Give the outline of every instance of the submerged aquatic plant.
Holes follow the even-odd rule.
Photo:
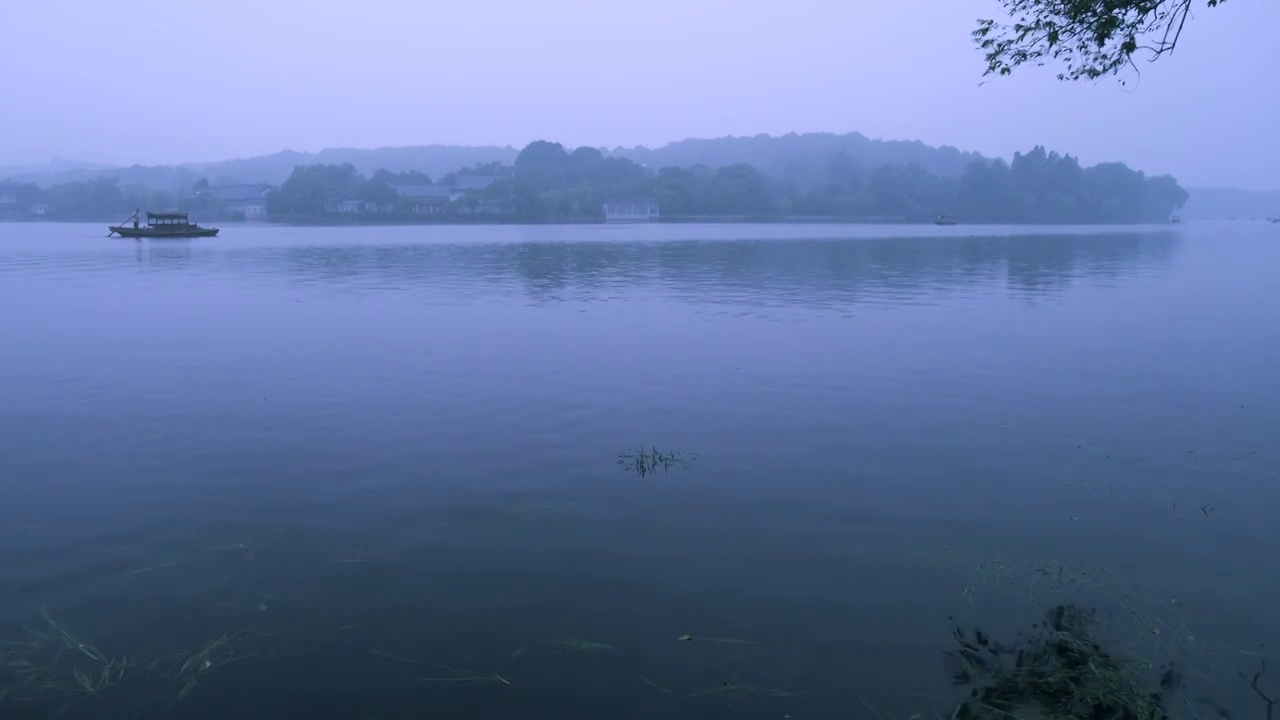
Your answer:
[[[582,640],[574,637],[567,637],[557,641],[558,652],[596,653],[614,651],[615,647],[607,644]]]
[[[655,446],[648,449],[642,447],[636,450],[619,453],[617,463],[629,472],[634,472],[641,477],[661,471],[665,473],[675,469],[686,469],[696,461],[697,456],[678,450],[659,451]]]
[[[79,638],[46,611],[41,613],[45,626],[38,631],[27,627],[28,641],[0,643],[0,676],[5,689],[0,698],[7,696],[20,700],[34,700],[42,698],[75,697],[73,704],[106,690],[146,670],[146,664],[124,656],[116,657],[106,654],[90,643]]]
[[[180,686],[172,705],[184,700],[209,670],[255,657],[241,647],[250,634],[247,630],[229,631],[194,652],[147,659],[137,656],[112,656],[72,633],[70,629],[45,612],[42,616],[45,626],[40,630],[27,629],[30,639],[25,641],[0,643],[0,685],[5,689],[0,695],[0,702],[7,698],[24,701],[35,701],[60,698],[74,698],[70,706],[136,678],[147,678],[172,681]]]
[[[500,684],[510,686],[511,682],[497,672],[485,673],[478,673],[467,670],[441,665],[436,666],[447,675],[424,677],[419,680],[423,683],[448,684],[477,684],[481,685]]]
[[[749,696],[771,698],[797,698],[806,695],[809,691],[793,691],[767,687],[759,687],[755,685],[730,681],[723,681],[722,684],[690,692],[690,697],[709,696],[720,696],[732,698],[737,698]]]
[[[961,594],[971,605],[989,593],[1030,603],[1035,607],[1079,606],[1094,608],[1089,626],[1094,637],[1105,638],[1108,646],[1120,648],[1131,657],[1157,658],[1177,663],[1190,675],[1206,680],[1213,674],[1216,654],[1208,644],[1199,639],[1189,626],[1190,610],[1174,596],[1157,588],[1140,586],[1101,567],[1055,558],[1015,561],[988,560],[977,565],[977,575],[970,580]]]
[[[384,652],[377,650],[370,650],[370,654],[389,660],[401,663],[431,668],[444,674],[433,675],[419,678],[418,682],[426,684],[459,685],[483,685],[500,684],[510,686],[512,683],[498,671],[482,673],[437,663],[428,663],[418,659]],[[509,658],[514,659],[524,654],[524,648],[508,653]]]
[[[1160,667],[1158,683],[1148,682],[1149,663],[1119,658],[1092,636],[1095,611],[1072,605],[1059,605],[1048,611],[1044,621],[1033,626],[1032,633],[1020,645],[1005,645],[979,630],[968,632],[957,627],[953,633],[958,648],[947,653],[948,666],[955,684],[973,688],[952,714],[952,718],[983,718],[1038,717],[1047,720],[1076,720],[1092,718],[1112,720],[1161,720],[1170,716],[1166,707],[1167,695],[1181,687],[1181,674],[1172,666]]]
[[[180,690],[170,705],[182,702],[192,692],[207,673],[217,667],[244,661],[254,657],[243,649],[243,643],[251,634],[249,630],[227,631],[198,650],[188,653],[183,653],[153,661],[154,675],[180,684]]]
[[[730,638],[722,638],[695,636],[687,634],[678,637],[677,640],[681,642],[692,642],[696,641],[704,643],[715,643],[737,645],[756,645],[755,641]]]

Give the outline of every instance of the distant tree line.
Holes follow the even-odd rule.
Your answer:
[[[570,152],[558,143],[537,141],[522,149],[511,166],[495,162],[447,173],[437,183],[421,172],[380,170],[366,177],[350,163],[301,165],[267,198],[268,216],[276,221],[327,222],[345,214],[350,221],[370,222],[490,220],[533,223],[599,221],[608,198],[645,196],[658,202],[665,220],[733,219],[750,220],[810,219],[921,222],[946,214],[967,223],[1127,223],[1164,222],[1188,201],[1188,193],[1170,176],[1149,177],[1118,162],[1084,167],[1075,158],[1038,147],[1011,160],[971,160],[958,177],[942,176],[914,163],[867,166],[839,151],[801,177],[778,179],[749,164],[652,168],[584,146]],[[178,195],[136,187],[123,189],[115,179],[96,179],[41,188],[33,184],[20,185],[9,194],[22,196],[14,206],[47,205],[47,219],[98,220],[132,212],[133,208],[211,210],[204,200],[207,181],[201,181],[187,193]],[[397,188],[435,188],[441,196],[439,211],[423,216]],[[486,186],[455,194],[448,190],[468,174],[497,178]]]
[[[12,202],[0,202],[0,219],[21,219],[32,217],[71,221],[84,220],[122,219],[136,208],[167,208],[176,205],[179,200],[174,193],[152,190],[142,186],[121,187],[118,178],[93,178],[88,180],[62,183],[43,188],[35,183],[10,184],[0,183],[0,199]]]
[[[1014,156],[1012,162],[980,160],[971,161],[958,179],[939,176],[916,164],[884,165],[868,169],[843,152],[835,154],[803,183],[774,180],[751,165],[665,167],[653,172],[627,159],[608,157],[589,147],[568,152],[559,144],[539,141],[527,146],[516,159],[508,180],[484,190],[491,200],[511,203],[525,222],[552,222],[599,216],[602,201],[609,196],[653,196],[666,219],[738,217],[744,219],[833,218],[920,222],[948,213],[965,222],[1000,223],[1122,223],[1165,222],[1190,196],[1171,176],[1149,177],[1120,163],[1106,163],[1085,168],[1073,157],[1046,151],[1042,146]]]

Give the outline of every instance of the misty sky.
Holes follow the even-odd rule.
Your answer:
[[[295,150],[425,144],[521,145],[546,138],[574,146],[658,145],[683,138],[815,131],[860,132],[873,138],[921,140],[1004,157],[1038,143],[1094,161],[1122,160],[1149,173],[1173,173],[1185,184],[1280,189],[1280,42],[1280,1],[1233,0],[1216,9],[1198,8],[1175,55],[1144,67],[1137,89],[1123,89],[1115,82],[1060,84],[1049,70],[1030,69],[980,86],[983,60],[968,38],[976,19],[998,12],[997,0],[648,0],[644,3],[576,0],[431,2],[408,0],[306,3],[253,1],[47,0],[42,3],[8,0],[0,23],[0,165],[42,164],[55,157],[122,164],[213,160]]]

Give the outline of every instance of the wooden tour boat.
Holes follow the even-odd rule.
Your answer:
[[[212,237],[218,235],[219,229],[202,227],[189,221],[187,213],[174,212],[170,213],[146,213],[147,221],[146,226],[140,226],[139,214],[137,210],[130,219],[133,225],[125,224],[117,226],[109,226],[110,233],[129,238],[179,238]]]

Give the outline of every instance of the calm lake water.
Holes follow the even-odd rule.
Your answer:
[[[1280,323],[1275,292],[1280,230],[1260,223],[1130,229],[816,226],[291,228],[228,226],[217,240],[107,240],[102,225],[0,224],[0,641],[0,718],[89,718],[811,718],[949,715],[959,696],[944,660],[953,627],[977,625],[1009,640],[1067,598],[1098,606],[1119,652],[1187,667],[1188,693],[1253,718],[1266,708],[1244,680],[1280,642],[1280,462]],[[679,460],[642,476],[632,455],[643,450]]]

